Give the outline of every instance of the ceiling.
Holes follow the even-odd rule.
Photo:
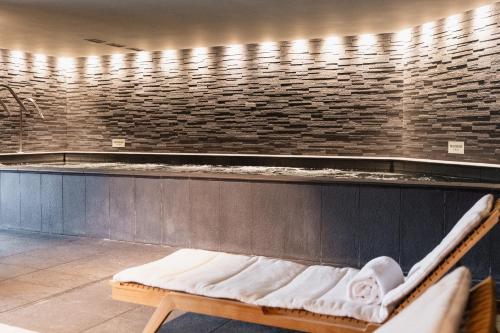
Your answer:
[[[124,47],[120,48],[89,42],[84,39],[98,39],[132,48],[151,50],[175,49],[268,41],[292,40],[302,38],[319,38],[334,35],[354,35],[364,33],[392,32],[496,2],[484,0],[287,0],[0,0],[0,25],[1,31],[0,48],[59,56],[82,56],[132,52]]]

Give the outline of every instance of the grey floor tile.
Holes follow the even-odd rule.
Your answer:
[[[29,301],[33,301],[43,299],[48,297],[59,293],[63,291],[63,289],[56,287],[43,286],[39,284],[31,283],[27,282],[19,281],[15,279],[11,279],[0,282],[0,297],[7,297],[23,299]]]
[[[26,274],[21,275],[16,277],[15,280],[35,284],[63,289],[65,290],[75,288],[92,282],[94,279],[86,276],[78,275],[78,272],[74,272],[74,274],[68,274],[49,269],[45,269]]]
[[[36,268],[26,266],[18,265],[14,265],[4,264],[0,263],[0,281],[3,280],[11,278],[32,272],[36,270]]]
[[[137,333],[141,333],[149,319],[154,312],[154,308],[142,306],[138,306],[138,307],[113,318],[107,321],[85,331],[82,333],[114,333],[118,332]],[[168,322],[183,314],[181,312],[174,311],[167,320]]]
[[[46,332],[65,333],[81,332],[105,322],[121,314],[131,310],[138,306],[127,303],[113,301],[111,298],[111,290],[107,281],[102,281],[90,285],[63,293],[42,302],[38,302],[0,314],[0,322],[8,324],[38,331],[42,333]]]
[[[19,307],[31,302],[31,301],[24,299],[13,297],[9,297],[4,296],[0,297],[0,313],[8,311]]]
[[[135,244],[109,240],[103,240],[74,237],[65,237],[28,233],[16,233],[0,231],[0,238],[17,249],[21,247],[25,252],[0,258],[0,264],[7,279],[0,282],[0,322],[10,325],[21,327],[43,333],[90,333],[141,332],[153,312],[152,308],[112,300],[110,287],[108,281],[111,276],[122,269],[141,264],[164,257],[177,249],[157,245]],[[182,322],[178,321],[171,325],[167,323],[161,332],[184,331],[190,328],[197,329],[197,320],[188,317]],[[202,323],[203,327],[208,327],[213,323],[219,323],[220,319],[208,317]],[[168,319],[173,320],[182,313],[177,312]]]
[[[54,255],[49,255],[38,253],[35,251],[31,251],[0,258],[0,263],[8,264],[21,265],[38,269],[43,269],[52,267],[60,265],[71,262],[78,259],[81,259],[82,257],[75,254],[70,253],[68,249],[68,253],[63,253],[59,256],[57,255],[57,251],[49,251],[49,253],[53,253]]]

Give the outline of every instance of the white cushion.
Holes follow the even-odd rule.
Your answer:
[[[462,266],[446,276],[436,284],[432,286],[423,294],[400,313],[394,317],[374,332],[379,333],[457,333],[462,320],[463,313],[467,303],[471,281],[471,275],[469,270]]]
[[[200,250],[182,249],[162,259],[150,263],[125,270],[115,275],[113,280],[123,282],[134,282],[164,289],[181,291],[209,297],[232,299],[255,305],[293,309],[303,309],[321,314],[352,317],[357,319],[380,323],[388,317],[388,310],[381,311],[381,305],[366,305],[347,300],[347,284],[360,271],[352,268],[338,268],[318,265],[308,266],[289,261],[258,256],[248,256]]]

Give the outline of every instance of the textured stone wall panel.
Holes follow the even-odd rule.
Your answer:
[[[32,106],[28,102],[26,105],[30,113],[24,116],[23,127],[24,138],[23,142],[25,151],[39,151],[62,150],[66,149],[66,116],[65,81],[64,76],[57,70],[55,59],[50,57],[38,57],[28,54],[21,54],[5,50],[0,50],[0,83],[10,85],[22,100],[31,97],[35,99],[45,116],[43,120],[39,118]],[[0,96],[11,112],[10,117],[5,111],[0,109],[0,152],[14,152],[18,151],[19,131],[19,106],[6,89],[0,90]]]
[[[500,89],[500,7],[498,3],[479,19],[474,11],[458,15],[454,23],[448,19],[440,20],[425,34],[424,27],[413,27],[410,40],[402,40],[395,34],[378,34],[373,45],[368,45],[362,37],[347,37],[331,45],[322,40],[245,45],[240,48],[214,47],[204,50],[185,50],[83,58],[78,58],[73,69],[61,71],[53,58],[49,58],[46,68],[40,69],[33,56],[28,55],[24,67],[6,51],[2,53],[0,76],[25,95],[34,95],[49,116],[44,123],[31,116],[26,123],[26,150],[111,150],[111,138],[126,138],[127,151],[340,155],[397,156],[498,163],[500,154],[500,104],[498,100]],[[17,143],[17,117],[0,117],[1,151],[15,151]],[[465,141],[465,155],[447,155],[448,140]]]

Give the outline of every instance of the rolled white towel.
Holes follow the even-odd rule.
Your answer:
[[[389,257],[382,256],[371,260],[349,281],[347,288],[347,298],[354,302],[365,304],[380,304],[385,294],[399,285],[404,282],[404,276],[400,266],[396,261]]]

